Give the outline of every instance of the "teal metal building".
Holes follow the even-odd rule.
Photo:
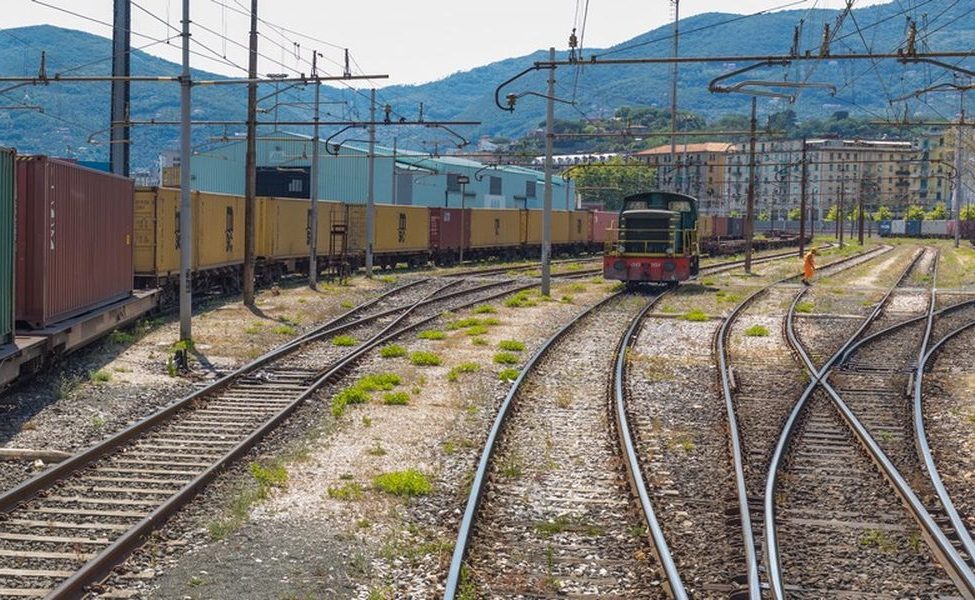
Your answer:
[[[516,166],[490,165],[460,157],[429,155],[411,151],[397,151],[376,145],[374,167],[374,198],[377,203],[428,206],[511,208],[541,208],[544,196],[544,177],[541,171]],[[257,191],[259,196],[310,197],[313,142],[309,136],[277,132],[257,139]],[[368,196],[368,145],[360,141],[328,146],[334,155],[326,151],[325,142],[321,140],[318,199],[364,204]],[[244,193],[245,142],[242,138],[228,140],[193,156],[191,164],[192,186],[194,190],[240,195]],[[553,209],[558,210],[574,209],[577,203],[574,183],[557,176],[553,178]]]

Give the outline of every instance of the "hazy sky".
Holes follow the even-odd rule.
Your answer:
[[[342,48],[349,47],[356,62],[366,74],[390,74],[389,83],[422,83],[499,59],[520,55],[551,46],[565,48],[569,32],[580,17],[587,0],[428,0],[400,1],[260,0],[260,16],[268,22],[297,32],[273,31],[269,25],[262,25],[260,72],[308,72],[309,66],[295,58],[296,42],[301,44],[299,52],[306,60],[314,47],[324,53],[322,68],[333,73],[341,71]],[[192,0],[191,19],[201,27],[194,27],[194,39],[208,46],[192,58],[195,67],[237,77],[246,73],[237,66],[246,67],[246,50],[236,44],[247,44],[248,23],[242,7],[249,8],[250,0]],[[670,0],[589,0],[585,47],[607,47],[670,22]],[[3,0],[4,14],[0,18],[0,28],[47,23],[111,37],[111,28],[30,0]],[[182,0],[134,0],[148,12],[133,7],[133,32],[146,36],[133,35],[133,46],[142,46],[178,33]],[[682,0],[681,16],[714,11],[749,13],[790,4],[790,0]],[[108,23],[112,21],[112,0],[42,0],[47,3]],[[178,62],[178,40],[171,45],[157,43],[144,50]],[[845,0],[809,0],[792,3],[791,8],[840,8]],[[886,0],[857,0],[855,7],[881,3]],[[230,41],[219,38],[223,33]]]

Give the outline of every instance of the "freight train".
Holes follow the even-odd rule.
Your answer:
[[[945,238],[954,238],[956,227],[960,225],[960,237],[969,240],[975,240],[975,221],[969,220],[961,220],[957,225],[955,220],[910,220],[896,219],[878,221],[878,230],[881,237]]]
[[[462,254],[465,260],[528,258],[539,255],[542,241],[542,212],[538,210],[474,208],[447,208],[375,204],[374,264],[378,267],[448,265],[458,263]],[[193,285],[197,290],[215,287],[232,290],[239,284],[243,260],[243,197],[193,191]],[[178,278],[180,254],[179,241],[180,190],[168,188],[149,188],[135,191],[135,281],[138,288],[161,288],[167,301],[173,297]],[[311,232],[310,201],[290,198],[257,198],[256,212],[256,274],[267,283],[291,272],[307,272]],[[366,206],[361,204],[318,201],[317,246],[319,269],[346,275],[364,264],[366,244]],[[552,211],[552,254],[573,255],[601,251],[607,232],[615,221],[614,213],[596,213],[588,211]]]

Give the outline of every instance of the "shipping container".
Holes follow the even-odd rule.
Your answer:
[[[909,220],[905,222],[905,234],[909,237],[921,237],[921,227],[922,221],[914,220]]]
[[[569,233],[568,237],[570,242],[581,249],[582,247],[587,245],[591,235],[591,217],[588,211],[582,211],[574,210],[569,213]]]
[[[927,237],[943,237],[947,235],[947,220],[925,220],[921,222],[921,235]]]
[[[133,181],[128,179],[40,156],[17,158],[17,227],[16,318],[33,327],[41,328],[128,297],[133,287]]]
[[[730,217],[728,220],[727,237],[732,238],[742,238],[744,235],[744,219],[737,217]]]
[[[591,238],[594,243],[598,245],[604,244],[607,241],[614,241],[616,238],[616,229],[618,218],[618,213],[606,211],[594,211],[592,219],[592,233]]]
[[[14,318],[14,279],[15,221],[14,217],[16,181],[15,151],[0,148],[0,344],[7,344],[13,342]]]
[[[515,209],[477,209],[471,211],[470,243],[472,248],[479,248],[483,249],[516,247],[521,245],[521,210]]]
[[[522,225],[523,241],[529,246],[541,246],[542,240],[543,211],[539,210],[522,211]],[[551,243],[555,246],[567,245],[570,241],[569,230],[569,213],[564,211],[551,211]]]
[[[471,209],[430,207],[429,212],[429,234],[430,248],[436,262],[441,263],[451,262],[454,256],[458,255],[461,248],[467,249],[471,248]]]
[[[375,233],[373,250],[376,257],[384,256],[383,260],[377,260],[377,264],[392,265],[398,262],[425,263],[429,254],[429,209],[425,207],[398,205],[376,204],[374,226]],[[366,239],[366,206],[358,204],[345,205],[348,216],[349,242],[350,251],[360,255],[365,253]]]
[[[729,236],[729,217],[715,216],[713,219],[712,232],[714,237],[722,238]]]
[[[309,256],[311,232],[311,200],[272,197],[274,198],[258,198],[256,255],[268,262],[301,258]],[[327,256],[330,249],[330,236],[333,215],[339,215],[344,211],[341,203],[318,201],[317,244],[317,254],[321,257]]]
[[[891,235],[892,231],[892,225],[891,220],[881,220],[878,224],[878,232],[881,237],[885,237]]]
[[[180,267],[180,222],[181,190],[169,188],[148,188],[135,192],[135,271],[139,277],[162,278],[178,275]],[[193,228],[192,268],[195,272],[224,267],[241,265],[243,261],[244,221],[244,197],[198,192],[192,192]]]

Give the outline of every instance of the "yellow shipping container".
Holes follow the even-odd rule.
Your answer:
[[[521,234],[521,211],[516,209],[471,209],[470,248],[486,248],[520,246],[522,241]]]
[[[591,236],[591,214],[587,211],[572,211],[569,213],[569,242],[576,244],[588,244]]]
[[[180,266],[179,230],[180,190],[169,188],[154,188],[136,191],[135,206],[135,270],[138,275],[165,276],[178,274]],[[223,266],[241,264],[243,260],[244,201],[242,197],[199,192],[192,193],[194,243],[192,266],[194,272]]]
[[[256,250],[257,256],[270,260],[282,260],[307,257],[309,250],[310,238],[311,206],[309,200],[289,198],[258,198],[258,228]],[[320,257],[328,256],[332,245],[330,240],[331,226],[334,219],[344,223],[344,209],[341,203],[319,201],[318,207],[317,248]],[[342,249],[336,247],[336,254]]]
[[[526,244],[533,246],[540,246],[542,242],[542,233],[543,211],[538,210],[523,211],[523,228]],[[570,243],[569,227],[570,213],[565,211],[552,211],[551,236],[553,245],[562,245]]]
[[[425,207],[398,205],[375,204],[375,232],[374,251],[375,255],[386,254],[411,254],[426,253],[429,248],[429,210]],[[366,237],[365,232],[366,206],[359,204],[348,204],[349,242],[350,251],[361,253],[365,251]]]

